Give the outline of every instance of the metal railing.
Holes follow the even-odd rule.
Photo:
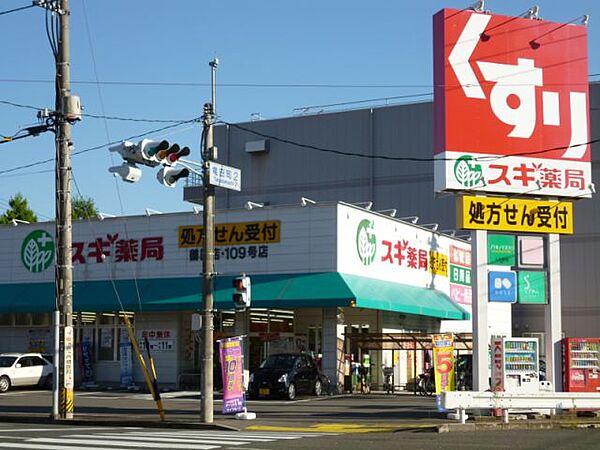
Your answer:
[[[595,409],[600,409],[600,393],[590,392],[545,392],[525,393],[458,391],[441,392],[439,406],[445,410],[457,410],[460,422],[464,424],[466,420],[466,410],[475,409],[502,409],[504,422],[508,422],[508,410],[528,410],[537,409],[560,410]]]

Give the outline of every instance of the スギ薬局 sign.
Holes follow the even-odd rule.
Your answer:
[[[589,197],[591,193],[591,172],[589,136],[587,29],[583,26],[449,9],[445,9],[434,15],[435,152],[435,191],[458,190],[572,197]]]

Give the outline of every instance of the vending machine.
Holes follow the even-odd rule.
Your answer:
[[[599,356],[600,346],[600,338],[564,338],[562,342],[563,352],[563,383],[565,392],[595,392],[600,391],[600,365]]]
[[[492,391],[502,391],[520,393],[532,393],[539,392],[539,344],[537,338],[514,338],[499,336],[492,336],[491,344],[492,358],[492,378],[491,387]]]

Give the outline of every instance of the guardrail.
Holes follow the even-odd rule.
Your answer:
[[[600,393],[590,392],[547,392],[525,393],[458,391],[441,392],[439,406],[446,410],[457,410],[460,422],[464,424],[467,418],[465,410],[470,409],[501,409],[503,413],[503,421],[508,423],[508,410],[515,410],[548,409],[552,410],[571,409],[600,409]]]

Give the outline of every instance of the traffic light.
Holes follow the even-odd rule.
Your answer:
[[[234,306],[237,310],[244,310],[250,306],[251,302],[251,281],[249,276],[242,274],[242,275],[234,278],[233,281],[234,292],[232,298]]]
[[[124,141],[119,144],[110,147],[108,151],[119,153],[126,162],[134,164],[138,163],[147,166],[153,167],[159,164],[156,160],[153,155],[148,154],[148,150],[152,147],[149,144],[154,142],[146,139],[137,144],[135,144],[129,141]],[[156,143],[157,145],[161,143]]]
[[[109,148],[111,152],[119,153],[125,162],[119,166],[110,167],[108,171],[118,174],[124,181],[131,182],[136,182],[142,177],[142,171],[135,165],[138,164],[153,167],[157,166],[161,164],[165,166],[158,172],[157,177],[160,183],[168,187],[174,187],[177,181],[182,178],[189,176],[190,170],[187,168],[176,168],[170,166],[175,166],[180,158],[187,156],[191,153],[189,147],[185,147],[181,148],[178,144],[171,144],[166,140],[155,141],[148,139],[144,139],[136,144],[129,141],[124,141]]]
[[[144,139],[138,143],[138,145],[140,152],[146,160],[152,161],[154,167],[160,163],[160,158],[157,156],[162,152],[169,149],[170,145],[168,141],[164,140],[159,141],[155,141],[148,139]]]
[[[135,166],[135,164],[126,162],[119,166],[114,166],[109,168],[109,172],[118,174],[124,181],[132,183],[138,182],[142,175],[141,169]]]
[[[177,168],[165,166],[166,167],[161,168],[157,174],[157,178],[160,183],[168,187],[174,187],[179,179],[189,176],[190,171],[186,168]]]
[[[190,150],[187,146],[180,149],[176,152],[171,152],[167,157],[168,162],[172,164],[174,163],[181,158],[190,155],[191,151]]]

